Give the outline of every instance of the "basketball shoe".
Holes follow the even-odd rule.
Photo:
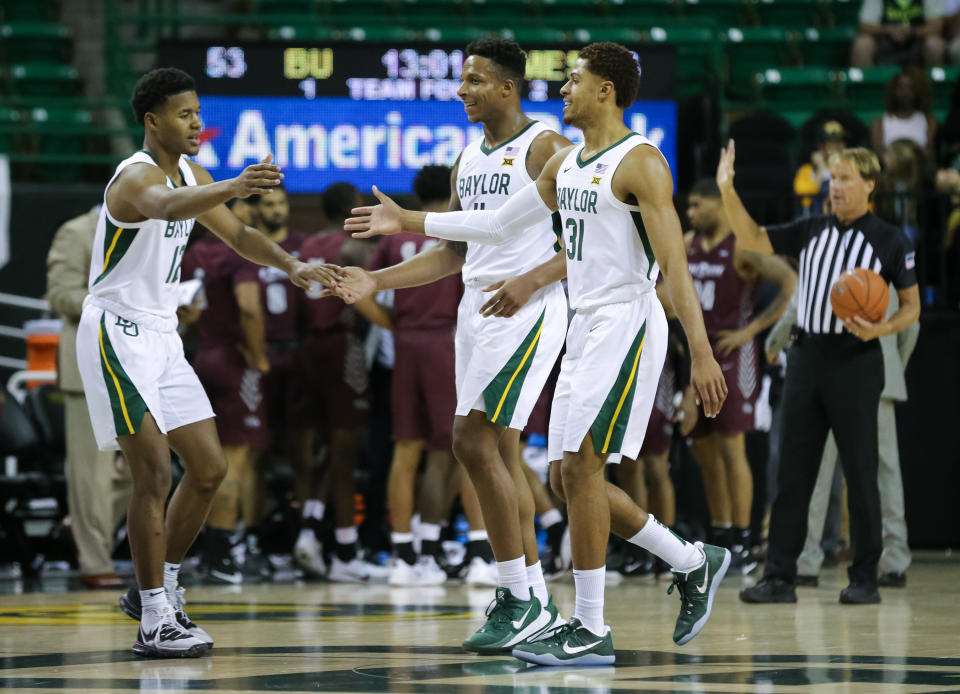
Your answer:
[[[512,649],[513,656],[526,662],[549,666],[592,666],[614,664],[615,658],[610,627],[605,627],[603,634],[598,635],[584,627],[578,618],[574,617],[567,622],[552,630],[541,640],[525,642]]]
[[[487,621],[479,630],[465,640],[462,645],[464,650],[483,654],[509,653],[513,647],[543,632],[552,622],[552,616],[546,611],[530,589],[528,600],[521,600],[515,597],[508,588],[496,588],[496,596],[486,610]]]
[[[310,578],[321,578],[325,576],[327,568],[323,559],[321,544],[312,529],[306,528],[300,531],[294,547],[294,557],[296,562]]]
[[[185,591],[184,587],[178,587],[173,593],[166,591],[167,600],[173,610],[176,621],[180,626],[188,631],[191,635],[209,646],[214,644],[212,637],[203,629],[195,624],[189,617],[183,608],[186,603],[185,597]],[[119,604],[122,611],[133,619],[140,621],[142,617],[142,610],[139,591],[135,585],[119,598]]]
[[[730,550],[712,545],[705,545],[699,541],[694,544],[704,552],[704,562],[697,568],[687,573],[673,572],[674,579],[668,590],[669,595],[676,586],[681,600],[681,609],[676,624],[673,640],[678,645],[683,645],[690,641],[703,629],[711,614],[715,594],[729,567],[731,559]]]
[[[193,635],[184,627],[180,624],[172,607],[167,605],[162,613],[149,630],[141,621],[137,639],[132,648],[133,652],[139,656],[163,658],[190,657],[199,657],[210,651],[211,644],[205,643]]]

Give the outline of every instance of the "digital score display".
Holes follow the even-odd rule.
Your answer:
[[[373,183],[390,192],[408,192],[415,173],[426,164],[452,164],[464,146],[482,134],[481,125],[468,123],[457,93],[465,57],[463,45],[427,42],[396,44],[376,42],[333,42],[325,44],[269,42],[222,44],[190,40],[166,40],[158,48],[158,65],[180,67],[195,77],[205,128],[199,160],[218,179],[232,176],[270,151],[286,170],[286,185],[292,192],[318,192],[334,181],[349,181],[366,191]],[[673,167],[676,154],[676,105],[673,100],[674,58],[672,47],[657,44],[633,47],[641,69],[641,86],[638,100],[626,113],[627,125],[657,143]],[[581,46],[525,44],[528,59],[522,94],[525,111],[576,141],[582,139],[578,130],[563,125],[560,90]]]

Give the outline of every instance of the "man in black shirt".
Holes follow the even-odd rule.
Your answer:
[[[768,228],[758,226],[746,211],[734,189],[734,141],[722,152],[716,179],[739,246],[750,251],[788,255],[798,259],[798,339],[788,354],[778,488],[771,515],[769,545],[763,580],[739,594],[748,603],[795,602],[796,563],[805,539],[808,508],[829,429],[834,433],[847,482],[854,560],[848,571],[850,585],[839,594],[842,604],[878,603],[877,567],[882,548],[878,476],[877,414],[884,375],[879,336],[899,332],[918,320],[920,309],[913,250],[902,232],[868,211],[869,200],[881,171],[876,155],[863,148],[847,149],[831,157],[830,203],[833,215],[807,218]],[[843,322],[833,314],[829,298],[830,290],[842,272],[858,267],[874,270],[897,289],[901,309],[889,317],[872,324],[857,316]]]

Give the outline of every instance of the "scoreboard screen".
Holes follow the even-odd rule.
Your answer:
[[[482,125],[468,122],[457,93],[464,56],[463,45],[435,42],[394,44],[375,42],[286,43],[278,42],[218,43],[189,40],[167,40],[158,47],[158,66],[176,66],[192,74],[197,84],[204,129],[198,160],[216,179],[229,178],[270,153],[285,172],[285,184],[292,193],[318,192],[334,181],[349,181],[365,192],[374,184],[391,193],[409,193],[416,172],[427,164],[452,164],[465,145],[482,135]],[[673,169],[676,161],[676,105],[673,100],[674,56],[670,46],[644,45],[634,47],[642,72],[639,98],[625,114],[627,126],[651,139],[660,147]],[[577,56],[578,45],[524,45],[529,57],[522,95],[524,111],[575,141],[583,139],[578,130],[562,124],[562,101],[558,92]]]

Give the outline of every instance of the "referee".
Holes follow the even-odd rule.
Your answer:
[[[920,309],[913,250],[904,234],[869,211],[868,204],[881,170],[875,153],[863,148],[846,149],[831,156],[829,198],[833,215],[807,218],[768,228],[758,226],[744,208],[733,187],[735,150],[733,140],[722,152],[716,178],[739,248],[762,253],[777,253],[798,259],[798,338],[790,350],[783,399],[783,422],[777,493],[772,506],[768,552],[762,581],[740,593],[741,600],[748,603],[795,602],[796,562],[805,541],[808,509],[829,429],[833,431],[848,486],[848,502],[854,558],[848,573],[850,584],[840,592],[840,603],[859,604],[878,603],[877,568],[882,549],[881,518],[878,486],[878,405],[885,375],[878,336],[899,332],[918,320]],[[841,322],[831,311],[830,290],[842,272],[858,267],[874,270],[897,289],[901,307],[894,315],[871,324],[858,317]]]

